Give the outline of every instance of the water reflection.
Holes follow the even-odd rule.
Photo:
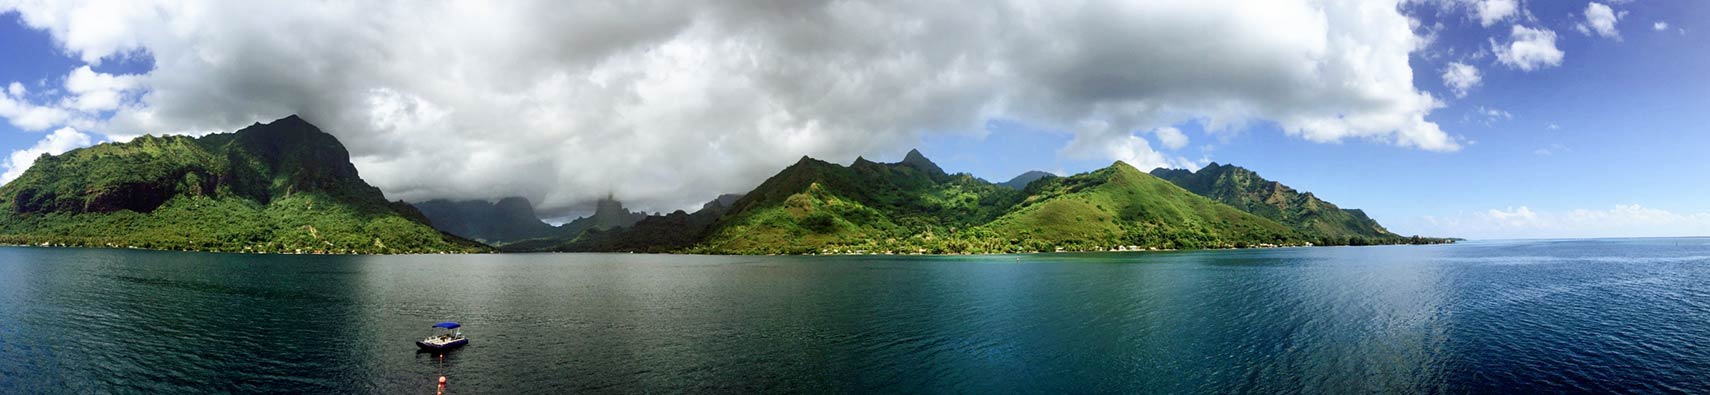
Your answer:
[[[0,393],[163,392],[425,392],[444,374],[453,393],[576,392],[1263,392],[1655,392],[1710,388],[1695,372],[1710,370],[1710,348],[1682,347],[1710,340],[1710,256],[1701,243],[1670,242],[1500,243],[1429,247],[1326,248],[1121,254],[1062,254],[985,257],[725,257],[621,255],[511,255],[350,257],[259,256],[128,251],[0,248]],[[442,356],[418,352],[412,343],[444,319],[463,322],[472,343]]]

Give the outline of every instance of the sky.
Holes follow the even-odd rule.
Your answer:
[[[1236,164],[1340,205],[1362,209],[1397,233],[1476,238],[1624,237],[1710,235],[1710,129],[1710,25],[1710,3],[1697,1],[1345,0],[1065,1],[991,0],[901,1],[626,1],[408,2],[0,1],[0,181],[18,177],[37,156],[144,135],[222,133],[297,113],[343,141],[365,180],[401,200],[529,198],[546,217],[578,214],[607,193],[648,212],[693,208],[721,193],[744,192],[804,155],[847,164],[858,156],[893,162],[915,147],[948,170],[1000,182],[1030,169],[1070,175],[1123,161],[1142,168]]]

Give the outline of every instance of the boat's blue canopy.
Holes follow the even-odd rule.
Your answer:
[[[452,329],[459,328],[460,324],[456,322],[443,322],[436,324],[432,327],[437,328]]]

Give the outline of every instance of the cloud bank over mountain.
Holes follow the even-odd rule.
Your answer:
[[[1359,140],[1430,151],[1455,151],[1464,143],[1425,117],[1444,104],[1416,86],[1408,57],[1426,42],[1396,1],[1335,0],[1146,2],[1088,1],[730,1],[440,2],[0,1],[0,9],[17,10],[28,25],[47,31],[68,54],[92,66],[130,56],[152,58],[154,70],[135,75],[108,75],[83,67],[66,71],[64,98],[54,100],[10,91],[0,102],[0,116],[34,131],[69,126],[119,141],[143,134],[223,132],[296,113],[343,140],[365,178],[395,199],[528,197],[550,212],[612,194],[636,207],[654,210],[693,207],[719,193],[745,190],[802,155],[845,161],[859,155],[892,156],[933,133],[981,135],[988,120],[1006,119],[1074,135],[1060,153],[1070,157],[1130,160],[1139,168],[1176,165],[1190,138],[1171,126],[1198,121],[1214,133],[1256,123],[1273,123],[1290,135],[1316,142]],[[1498,55],[1518,68],[1560,62],[1517,46]],[[1492,22],[1511,15],[1492,8]]]

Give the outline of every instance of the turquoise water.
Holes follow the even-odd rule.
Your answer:
[[[1445,246],[1343,247],[1191,252],[949,257],[729,257],[577,254],[340,257],[235,255],[92,249],[0,248],[0,393],[430,393],[438,375],[449,377],[448,393],[916,392],[1315,393],[1707,392],[1710,383],[1710,239],[1471,242]],[[417,352],[412,343],[440,320],[462,321],[472,343],[443,357]]]

